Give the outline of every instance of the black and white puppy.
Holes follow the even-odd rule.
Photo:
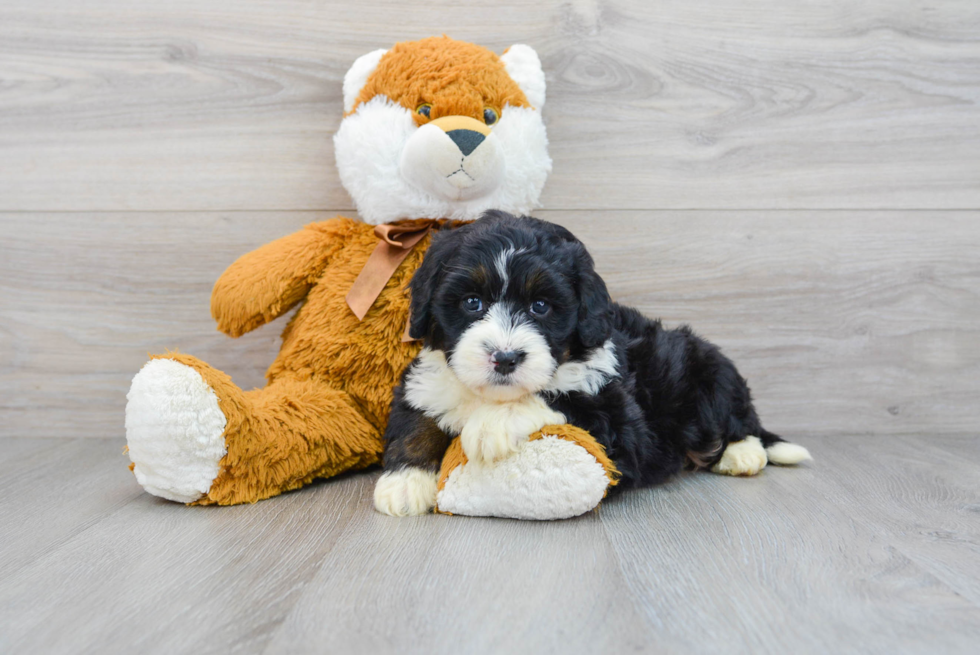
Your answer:
[[[424,339],[424,349],[406,370],[395,395],[385,438],[384,473],[374,490],[377,510],[396,516],[423,514],[435,506],[438,469],[451,438],[459,434],[467,459],[488,464],[512,454],[536,431],[546,425],[568,423],[587,430],[604,448],[622,475],[615,491],[660,483],[689,464],[732,475],[753,475],[769,462],[792,465],[810,457],[806,450],[764,430],[753,407],[748,386],[729,359],[686,327],[668,330],[632,309],[613,303],[584,245],[565,228],[532,218],[491,211],[475,223],[438,232],[411,284],[411,336]]]

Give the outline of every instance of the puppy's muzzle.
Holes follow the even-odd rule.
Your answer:
[[[513,372],[526,357],[525,351],[504,351],[496,350],[491,355],[491,360],[494,365],[495,372],[504,375],[508,375]]]

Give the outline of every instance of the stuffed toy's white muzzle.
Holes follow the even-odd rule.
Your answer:
[[[406,143],[399,165],[400,172],[404,179],[431,195],[452,201],[476,199],[489,194],[499,186],[504,178],[505,160],[498,141],[488,126],[472,118],[464,116],[446,116],[432,121],[419,128]]]

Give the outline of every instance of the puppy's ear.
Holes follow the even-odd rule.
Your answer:
[[[463,228],[441,230],[435,233],[421,265],[414,274],[409,286],[411,294],[409,336],[415,339],[429,338],[432,325],[432,303],[445,262],[451,254],[453,245],[460,236],[456,233]]]
[[[600,346],[611,336],[613,328],[613,306],[604,281],[595,271],[592,258],[580,243],[575,243],[576,254],[575,259],[578,272],[578,288],[579,310],[577,332],[579,340],[583,347],[588,349]]]

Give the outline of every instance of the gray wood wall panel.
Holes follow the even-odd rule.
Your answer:
[[[7,0],[0,13],[0,210],[133,210],[322,209],[351,207],[334,168],[331,137],[341,118],[341,78],[356,56],[397,41],[444,33],[502,50],[513,42],[527,42],[540,51],[550,87],[546,113],[556,167],[543,199],[548,208],[977,208],[980,204],[980,5],[972,0],[788,3],[776,1],[650,2],[643,0],[553,0],[505,5],[439,0],[424,3],[227,0],[138,3],[116,0],[87,2]]]
[[[731,354],[752,385],[764,420],[771,429],[805,441],[808,434],[977,433],[980,389],[980,236],[977,212],[925,211],[855,212],[817,211],[753,212],[719,211],[540,212],[540,216],[567,225],[589,245],[615,297],[673,325],[688,322]],[[150,353],[179,348],[227,371],[244,389],[263,384],[263,373],[277,351],[283,319],[235,341],[217,332],[208,311],[213,280],[241,253],[331,214],[294,212],[149,214],[0,214],[0,408],[4,415],[0,436],[121,436],[127,384]]]
[[[340,119],[340,81],[355,56],[398,40],[445,32],[502,50],[512,42],[529,42],[541,52],[549,83],[547,117],[555,165],[539,215],[568,224],[588,242],[617,297],[673,324],[685,321],[726,348],[750,379],[769,427],[791,435],[937,432],[975,433],[978,417],[977,248],[980,237],[980,4],[964,0],[936,4],[882,0],[785,6],[775,2],[649,3],[633,0],[518,3],[504,7],[436,0],[421,7],[392,2],[197,2],[144,3],[11,0],[0,6],[0,206],[0,288],[0,435],[100,436],[121,434],[124,391],[148,352],[177,347],[225,368],[246,388],[257,386],[277,347],[281,322],[235,342],[213,332],[207,298],[214,279],[237,255],[304,224],[349,209],[351,202],[339,184],[329,140]]]

